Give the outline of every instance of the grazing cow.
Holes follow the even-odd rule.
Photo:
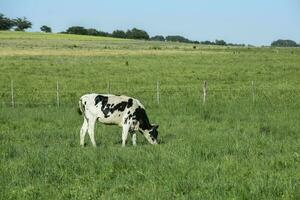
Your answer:
[[[142,133],[150,144],[157,144],[158,129],[158,125],[150,124],[149,120],[146,113],[144,106],[136,99],[130,97],[124,96],[117,96],[109,94],[86,94],[81,97],[79,103],[79,113],[83,114],[84,120],[82,127],[80,131],[80,145],[84,146],[84,138],[87,131],[89,135],[93,146],[96,146],[94,135],[94,127],[97,120],[102,123],[107,124],[113,124],[122,127],[122,146],[124,147],[128,136],[128,132],[132,134],[132,141],[133,145],[136,145],[136,130]]]

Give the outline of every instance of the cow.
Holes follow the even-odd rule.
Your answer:
[[[80,145],[84,147],[84,138],[87,131],[93,146],[96,147],[94,132],[95,123],[98,121],[104,124],[113,125],[117,125],[122,127],[122,146],[125,147],[126,142],[129,132],[132,136],[132,144],[136,147],[136,132],[138,131],[144,135],[144,136],[150,144],[157,144],[158,130],[158,125],[150,124],[149,120],[146,113],[144,106],[140,102],[140,101],[134,98],[121,95],[103,94],[97,94],[93,93],[91,94],[87,94],[82,96],[79,101],[79,113],[83,115],[84,120],[80,132]]]

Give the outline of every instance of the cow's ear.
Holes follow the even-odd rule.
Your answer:
[[[155,128],[153,129],[158,129],[159,127],[159,125],[155,124],[151,125]]]

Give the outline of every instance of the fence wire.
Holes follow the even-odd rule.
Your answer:
[[[158,81],[150,85],[141,85],[139,84],[135,87],[126,87],[128,82],[108,82],[107,84],[103,84],[100,90],[96,91],[92,89],[68,89],[66,85],[60,84],[59,81],[56,83],[52,83],[51,86],[52,90],[35,87],[28,87],[18,84],[12,84],[11,87],[8,86],[0,90],[0,106],[5,107],[10,107],[26,106],[30,107],[39,106],[76,106],[79,99],[83,94],[92,93],[100,93],[104,94],[108,93],[131,96],[140,99],[144,102],[151,104],[170,103],[170,100],[185,97],[201,102],[203,99],[203,84],[189,83],[185,85],[180,84],[176,85],[169,85]],[[250,82],[248,85],[238,85],[240,86],[225,84],[220,86],[208,82],[206,101],[211,101],[215,99],[223,99],[236,100],[241,99],[248,100],[253,102],[262,99],[269,101],[284,102],[282,103],[290,102],[299,97],[300,89],[291,87],[279,88],[264,85],[254,84]]]

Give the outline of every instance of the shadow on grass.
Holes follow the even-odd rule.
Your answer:
[[[176,135],[174,134],[167,134],[167,135],[160,137],[158,137],[158,143],[159,145],[163,145],[169,143],[171,141],[176,139]],[[150,145],[150,143],[144,138],[139,137],[141,138],[141,139],[137,141],[137,146],[142,145]],[[126,146],[133,146],[131,140],[131,138],[128,138],[126,144]],[[120,145],[121,147],[122,143],[122,140],[119,140],[114,142],[114,145]]]
[[[176,139],[176,134],[172,133],[170,133],[166,135],[161,137],[161,138],[158,139],[158,143],[161,144],[165,144],[169,143],[174,140]]]
[[[174,140],[176,140],[176,134],[172,133],[169,133],[169,134],[159,137],[158,138],[158,144],[161,145],[167,144],[173,141]],[[150,144],[142,135],[141,137],[140,135],[139,140],[137,140],[137,146],[144,145],[150,145]],[[122,140],[120,139],[118,139],[113,142],[113,146],[122,146]],[[104,142],[98,141],[96,143],[98,148],[99,147],[104,146],[108,146],[110,145]],[[131,137],[128,137],[126,144],[126,146],[133,146],[132,144]],[[85,147],[92,147],[92,145],[89,141],[85,141],[84,146]],[[69,146],[72,147],[78,147],[79,145],[78,143],[78,145],[74,143],[70,143]]]

